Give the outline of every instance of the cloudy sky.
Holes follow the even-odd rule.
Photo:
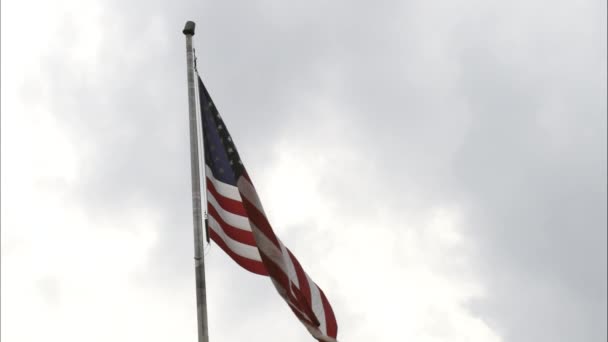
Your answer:
[[[606,342],[606,313],[606,152],[606,0],[428,1],[236,1],[5,0],[1,10],[1,227],[1,341],[196,341],[185,53],[183,26],[187,19],[198,23],[194,39],[199,69],[233,136],[277,233],[327,294],[337,315],[340,341],[495,342]],[[210,341],[312,341],[267,279],[242,270],[213,244],[206,251]]]

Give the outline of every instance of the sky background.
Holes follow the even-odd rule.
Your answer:
[[[606,0],[428,1],[229,1],[5,0],[1,9],[1,341],[196,341],[196,331],[186,78],[185,40],[181,31],[186,20],[197,22],[194,40],[200,72],[234,139],[275,230],[327,295],[337,316],[339,341],[494,342],[606,342],[607,70]],[[210,341],[313,341],[267,279],[242,270],[214,244],[205,248]]]

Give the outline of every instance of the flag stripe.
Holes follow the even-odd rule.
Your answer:
[[[287,272],[283,263],[282,255],[280,250],[260,231],[253,222],[251,225],[257,246],[262,256],[264,256],[275,265],[279,268],[282,273],[286,275]]]
[[[212,194],[208,192],[207,197],[208,204],[214,207],[219,215],[223,221],[227,223],[233,227],[241,229],[245,231],[251,231],[251,226],[250,228],[249,220],[244,216],[237,215],[223,209],[219,204]]]
[[[224,196],[218,192],[213,183],[208,177],[207,179],[207,191],[211,193],[221,207],[226,210],[232,213],[242,216],[248,216],[241,202]]]
[[[241,201],[241,197],[237,187],[223,182],[215,178],[212,170],[206,165],[206,178],[212,182],[218,192],[223,196],[237,201]]]
[[[307,316],[304,312],[300,311],[300,306],[299,306],[288,301],[287,303],[292,311],[300,321],[304,324],[312,327],[316,325],[315,324],[311,322]]]
[[[289,282],[288,278],[281,268],[270,259],[262,251],[261,256],[262,260],[277,289],[279,293],[284,299],[288,301],[290,297],[289,288]]]
[[[268,274],[265,265],[261,262],[256,261],[242,257],[237,254],[231,250],[217,234],[214,230],[209,230],[210,236],[217,245],[223,250],[238,264],[244,268],[249,271],[260,275],[267,276]]]
[[[299,289],[292,284],[292,288],[291,289],[294,296],[294,301],[306,316],[310,324],[315,327],[319,327],[319,321],[312,311],[309,302],[307,302],[305,298]]]
[[[254,187],[248,179],[243,177],[238,180],[237,186],[240,193],[242,197],[246,198],[263,216],[265,216],[265,212]]]
[[[304,297],[305,302],[306,306],[311,307],[311,295],[310,288],[307,277],[305,272],[299,263],[299,262],[292,253],[288,250],[289,255],[294,265],[295,269],[299,281],[300,287],[299,285],[300,292]]]
[[[221,217],[213,206],[208,206],[208,215],[214,217],[217,222],[223,231],[232,239],[241,243],[246,244],[252,246],[256,246],[255,238],[252,232],[237,228],[234,227],[223,221]]]
[[[323,305],[325,316],[325,321],[327,325],[327,330],[326,335],[331,336],[337,336],[337,325],[334,313],[328,300],[323,291],[319,288],[320,293]]]
[[[322,303],[319,289],[316,284],[312,281],[308,275],[306,275],[309,284],[311,289],[311,304],[312,310],[318,319],[320,323],[319,329],[323,334],[327,334],[326,328],[325,315]]]
[[[250,203],[247,198],[243,198],[243,205],[248,214],[249,219],[252,224],[255,224],[258,229],[276,248],[280,248],[280,245],[278,239],[272,230],[265,216],[258,211],[257,208]]]
[[[292,283],[297,287],[299,288],[299,282],[294,265],[291,259],[288,251],[284,244],[280,242],[282,260],[287,272],[286,272],[291,283]]]
[[[208,223],[209,227],[217,234],[220,239],[222,239],[227,246],[231,250],[242,257],[257,261],[262,261],[258,250],[255,246],[244,244],[235,240],[230,238],[220,226],[213,216],[208,216]]]

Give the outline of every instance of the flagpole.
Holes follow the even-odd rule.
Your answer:
[[[197,308],[198,342],[208,342],[207,308],[206,295],[204,256],[201,250],[202,244],[201,235],[202,231],[201,189],[200,184],[200,174],[198,144],[196,109],[194,63],[194,56],[192,44],[192,36],[194,35],[195,23],[189,20],[185,25],[183,32],[186,37],[187,67],[188,96],[189,112],[190,147],[192,195],[194,238],[194,249],[196,288]]]

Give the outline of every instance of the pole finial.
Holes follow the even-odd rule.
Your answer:
[[[192,21],[187,21],[184,28],[182,32],[186,35],[194,35],[195,27],[195,23]]]

